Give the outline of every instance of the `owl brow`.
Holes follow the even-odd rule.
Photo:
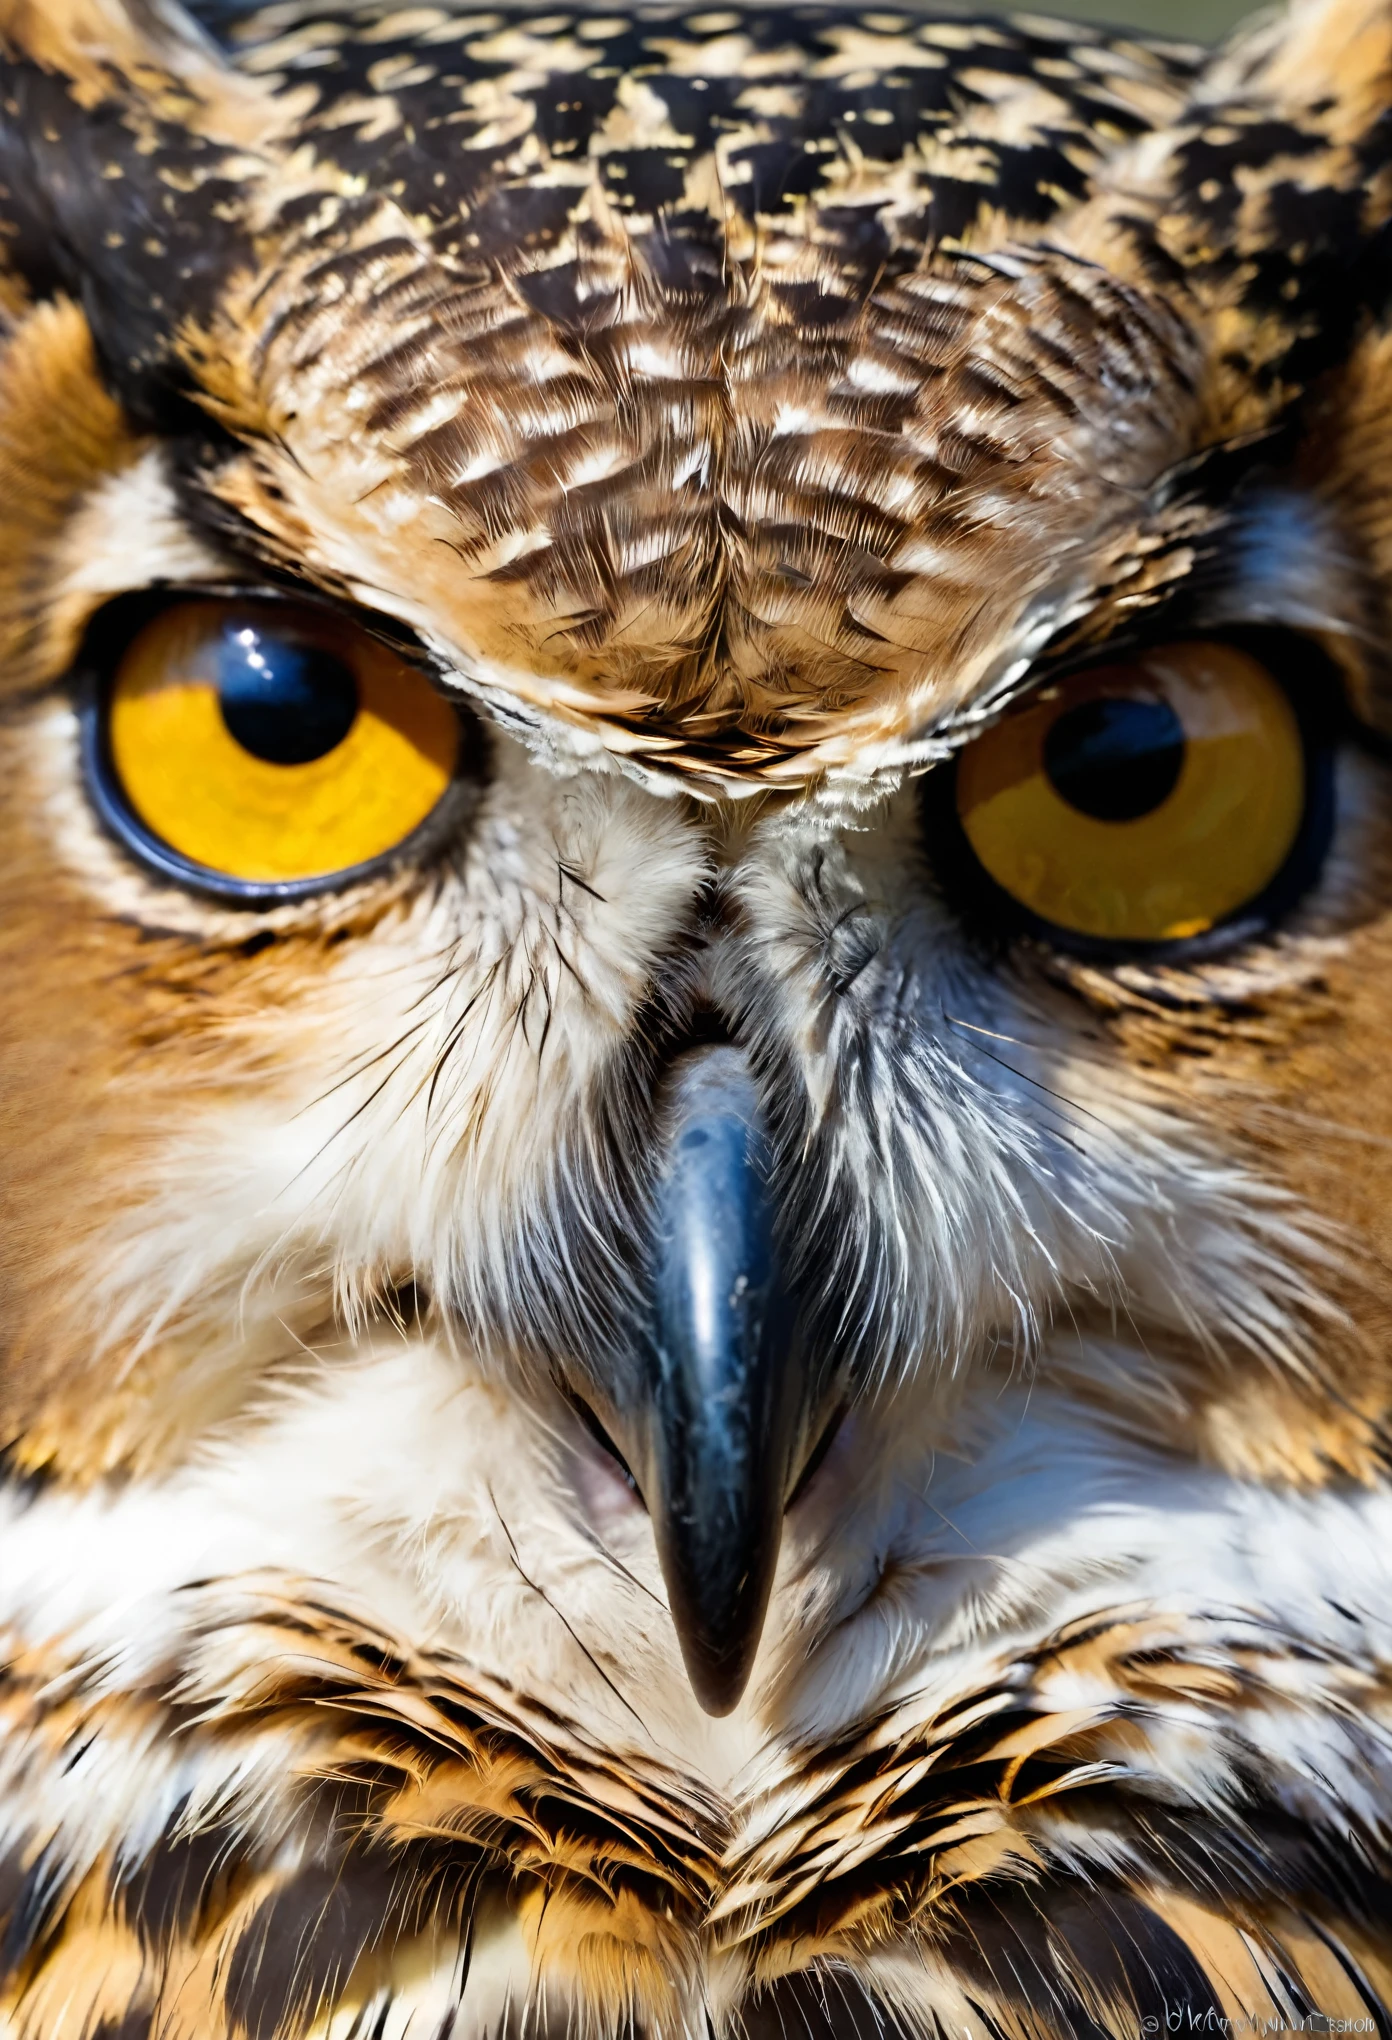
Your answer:
[[[955,707],[925,733],[925,743],[936,748],[934,763],[953,754],[1052,684],[1075,673],[1111,663],[1127,664],[1161,645],[1199,637],[1250,641],[1264,661],[1285,662],[1276,655],[1283,646],[1301,646],[1302,656],[1327,683],[1331,704],[1361,730],[1371,728],[1347,676],[1320,637],[1340,618],[1304,616],[1292,602],[1290,615],[1273,614],[1272,582],[1279,581],[1279,561],[1254,575],[1249,531],[1226,517],[1212,558],[1200,555],[1170,586],[1155,592],[1145,608],[1116,618],[1114,589],[1095,591],[1088,604],[1051,618],[1048,637],[1027,651],[1016,653],[1004,670],[988,680],[970,701]],[[1307,551],[1313,539],[1304,525],[1300,529]]]

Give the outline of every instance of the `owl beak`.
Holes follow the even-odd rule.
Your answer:
[[[758,1646],[778,1558],[783,1516],[800,1467],[809,1417],[798,1379],[792,1311],[779,1279],[768,1147],[757,1089],[742,1051],[722,1044],[694,1049],[679,1058],[667,1076],[662,1104],[663,1165],[657,1190],[650,1319],[643,1343],[643,1417],[626,1426],[633,1472],[649,1508],[670,1605],[689,1679],[700,1705],[713,1716],[731,1711],[744,1691]]]

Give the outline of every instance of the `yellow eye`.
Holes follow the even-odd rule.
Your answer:
[[[447,789],[456,768],[460,728],[457,716],[421,673],[365,632],[316,609],[265,601],[191,600],[162,611],[127,647],[112,682],[106,713],[105,751],[120,794],[137,822],[180,860],[220,879],[262,886],[321,880],[370,862],[396,847],[428,817]]]
[[[1234,646],[1189,641],[1146,652],[1127,663],[1081,672],[1047,690],[961,752],[955,792],[961,828],[985,871],[1015,902],[1062,930],[1105,941],[1162,942],[1203,934],[1261,895],[1285,866],[1300,836],[1307,803],[1307,765],[1301,727],[1286,691],[1257,660]]]

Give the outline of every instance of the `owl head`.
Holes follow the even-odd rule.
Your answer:
[[[600,14],[313,0],[194,17],[170,0],[2,0],[0,23],[0,711],[3,1417],[9,1578],[0,1603],[23,1664],[7,1831],[46,1895],[22,1944],[16,2033],[161,2032],[297,2036],[427,1931],[495,1931],[494,2008],[543,1997],[596,2030],[690,2031],[831,1960],[919,2034],[977,2004],[1009,2028],[1009,1964],[969,1972],[971,1949],[1044,1950],[1020,2006],[1062,2006],[1100,1920],[1120,1985],[1087,2015],[1112,2032],[1164,1950],[1233,1977],[1241,1942],[1376,1995],[1385,1876],[1392,1158],[1392,337],[1392,14],[1384,0],[1301,0],[1216,53],[1059,26],[838,7]],[[203,1848],[177,1963],[131,1883],[164,1851]],[[144,1949],[126,1997],[74,1994],[85,1920]],[[1365,1912],[1316,1866],[1336,1835],[1356,1837]]]

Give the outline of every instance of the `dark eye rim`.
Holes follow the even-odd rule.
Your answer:
[[[106,710],[120,661],[141,630],[167,609],[202,600],[281,607],[299,612],[316,611],[339,626],[367,630],[364,620],[310,594],[273,587],[193,584],[123,596],[102,607],[91,620],[72,671],[82,769],[89,802],[106,833],[151,876],[221,906],[257,913],[345,891],[409,863],[427,865],[466,821],[477,800],[486,771],[487,741],[482,723],[463,703],[452,701],[462,734],[454,778],[429,815],[395,846],[376,857],[331,873],[300,880],[258,881],[233,878],[183,857],[157,836],[136,815],[125,796],[110,751]],[[412,646],[389,631],[369,632],[408,660]]]
[[[1001,887],[981,865],[960,821],[956,802],[957,757],[929,772],[921,782],[920,817],[925,845],[941,888],[972,931],[999,949],[1023,941],[1088,962],[1111,966],[1126,963],[1196,964],[1228,953],[1269,933],[1315,884],[1328,852],[1335,824],[1335,759],[1339,741],[1348,731],[1350,718],[1338,669],[1317,643],[1294,632],[1253,628],[1180,632],[1155,640],[1156,644],[1219,641],[1254,656],[1287,693],[1301,734],[1306,768],[1306,801],[1296,839],[1282,867],[1262,892],[1201,935],[1160,942],[1109,940],[1062,928],[1029,910]],[[1145,651],[1146,645],[1103,646],[1096,656],[1051,676],[1065,680]]]

